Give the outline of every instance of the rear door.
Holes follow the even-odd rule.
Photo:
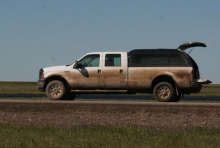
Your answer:
[[[127,81],[126,76],[127,78],[127,67],[126,62],[127,64],[126,55],[125,53],[103,53],[103,58],[102,75],[102,88],[105,89],[125,89],[126,87]]]

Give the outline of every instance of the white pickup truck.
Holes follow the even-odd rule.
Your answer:
[[[199,70],[197,65],[193,59],[188,54],[184,52],[186,48],[195,47],[206,47],[205,43],[195,42],[190,42],[182,45],[177,49],[138,49],[127,52],[96,52],[88,53],[71,65],[50,67],[40,69],[39,75],[38,86],[39,90],[45,91],[48,97],[53,100],[66,99],[74,100],[76,94],[95,93],[109,94],[116,93],[122,94],[149,93],[154,94],[154,96],[158,101],[165,102],[176,102],[180,100],[182,94],[187,94],[200,92],[202,85],[200,84],[207,84],[212,82],[206,79],[200,79]]]

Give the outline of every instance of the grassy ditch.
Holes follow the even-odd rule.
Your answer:
[[[100,126],[102,125],[94,126],[85,126],[75,127],[71,129],[62,129],[53,127],[35,126],[21,126],[9,125],[4,123],[0,123],[0,147],[65,147],[106,147],[104,148],[111,147],[152,147],[180,147],[194,147],[192,148],[201,147],[199,148],[208,147],[219,147],[220,143],[220,129],[210,129],[200,128],[185,130],[175,130],[171,131],[157,130],[151,130],[134,126]]]
[[[0,94],[46,94],[43,92],[38,90],[37,85],[37,83],[35,82],[0,82]]]
[[[220,96],[220,84],[209,84],[207,85],[203,85],[203,87],[200,93],[192,94],[190,95],[195,96]]]
[[[35,82],[0,82],[0,94],[45,94],[45,92],[39,91],[37,87],[37,83]],[[203,87],[200,93],[194,94],[190,94],[193,96],[220,96],[220,84],[211,84],[209,85],[203,85]],[[147,95],[145,94],[139,94],[142,95]]]

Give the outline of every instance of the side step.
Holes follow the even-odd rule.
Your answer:
[[[128,93],[128,91],[126,90],[102,90],[96,89],[98,90],[71,90],[71,92],[80,93],[100,93],[109,94],[120,93],[118,94]]]

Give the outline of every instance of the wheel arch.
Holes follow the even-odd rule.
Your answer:
[[[156,77],[155,77],[152,82],[151,85],[151,89],[153,90],[156,85],[161,82],[167,82],[171,84],[174,88],[175,90],[176,86],[176,82],[174,78],[168,75],[160,75]]]
[[[69,85],[66,79],[60,76],[55,76],[57,75],[46,78],[44,87],[44,91],[45,91],[47,86],[50,82],[54,80],[58,80],[62,82],[63,82],[64,86],[68,89],[69,89]]]

